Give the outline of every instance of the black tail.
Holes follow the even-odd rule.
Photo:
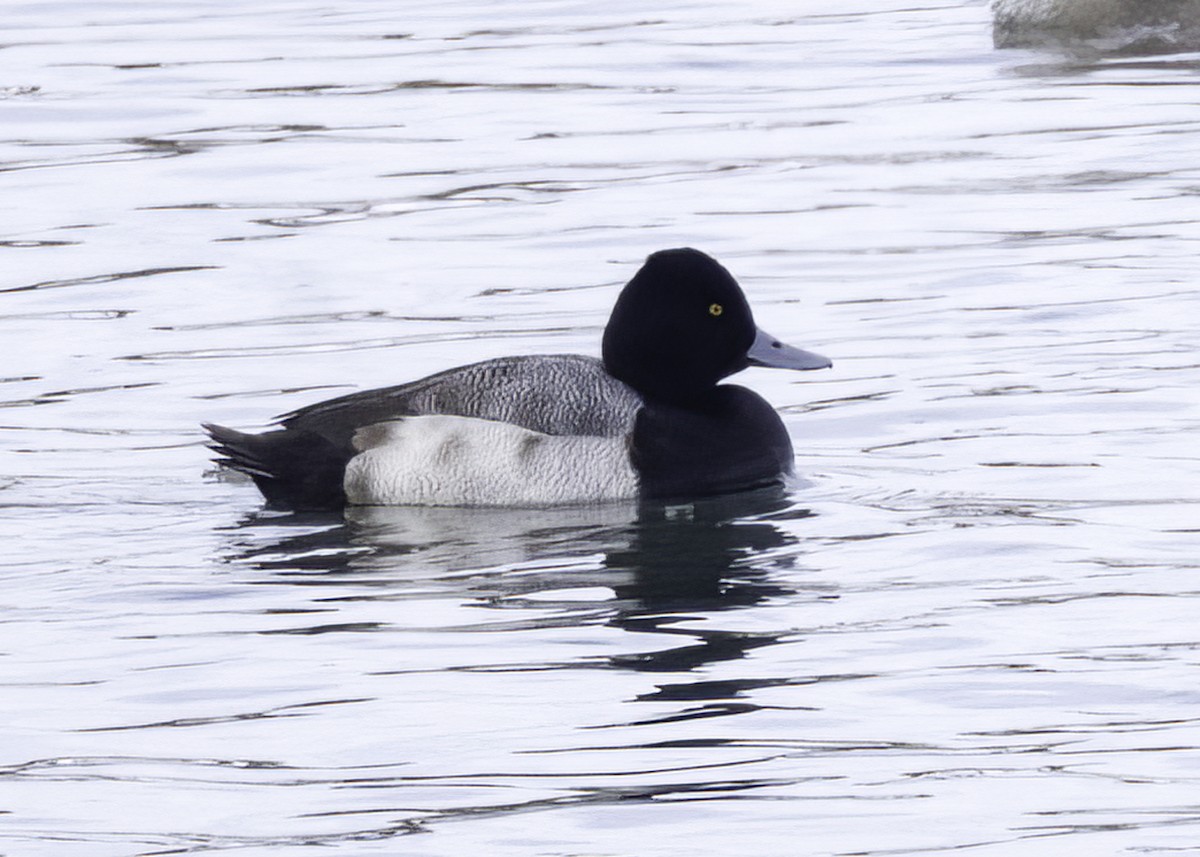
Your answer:
[[[353,453],[316,434],[288,429],[279,429],[259,434],[244,433],[214,424],[203,424],[211,440],[209,448],[218,454],[217,463],[249,475],[272,507],[299,510],[331,510],[345,506],[343,479],[346,465]]]

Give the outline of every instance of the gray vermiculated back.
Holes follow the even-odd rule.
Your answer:
[[[539,355],[499,358],[452,369],[408,384],[351,394],[296,410],[279,419],[288,428],[316,433],[339,445],[348,445],[356,428],[404,416],[447,414],[506,422],[549,435],[621,436],[629,432],[643,400],[632,388],[608,375],[599,359],[578,355]]]

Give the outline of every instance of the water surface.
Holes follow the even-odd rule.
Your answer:
[[[671,4],[495,3],[412,8],[363,0],[330,4],[196,2],[155,6],[107,1],[11,4],[0,46],[0,530],[2,534],[0,852],[16,855],[283,854],[544,855],[1185,854],[1200,842],[1196,464],[1200,102],[1197,53],[1106,51],[1100,45],[996,51],[984,2]],[[213,472],[197,426],[202,419],[251,429],[312,400],[507,353],[598,352],[599,333],[618,289],[649,251],[683,244],[715,254],[742,280],[764,328],[835,359],[832,372],[742,374],[785,414],[804,482],[792,491],[683,505],[544,510],[367,509],[344,517],[266,513],[252,485]]]

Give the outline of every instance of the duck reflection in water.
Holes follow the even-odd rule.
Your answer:
[[[396,600],[437,595],[521,615],[500,625],[505,629],[594,624],[603,616],[611,625],[632,631],[687,637],[688,645],[608,659],[611,666],[644,671],[691,670],[708,663],[742,657],[749,650],[775,642],[781,635],[674,627],[691,614],[747,608],[768,599],[792,595],[795,591],[772,580],[772,571],[788,561],[787,547],[799,541],[780,524],[811,515],[791,505],[782,489],[772,488],[675,505],[648,502],[597,507],[538,509],[471,509],[424,507],[365,507],[348,511],[346,516],[256,513],[238,525],[230,561],[272,573],[274,582],[355,588],[345,600]],[[604,598],[579,600],[589,587],[603,587]],[[556,602],[552,593],[570,590],[572,596]],[[479,630],[497,630],[493,616]],[[320,626],[332,630],[348,628],[344,624]]]

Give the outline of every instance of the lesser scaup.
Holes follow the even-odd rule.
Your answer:
[[[783,344],[756,327],[748,304],[735,279],[715,260],[696,250],[685,248],[654,252],[620,293],[603,335],[602,360],[578,355],[515,356],[482,361],[398,386],[355,393],[307,406],[278,418],[280,428],[256,435],[206,423],[218,463],[250,475],[272,506],[300,510],[337,509],[347,505],[422,505],[521,506],[718,495],[778,483],[792,470],[793,450],[782,420],[765,400],[749,389],[717,382],[751,365],[807,370],[830,367],[828,358]]]

